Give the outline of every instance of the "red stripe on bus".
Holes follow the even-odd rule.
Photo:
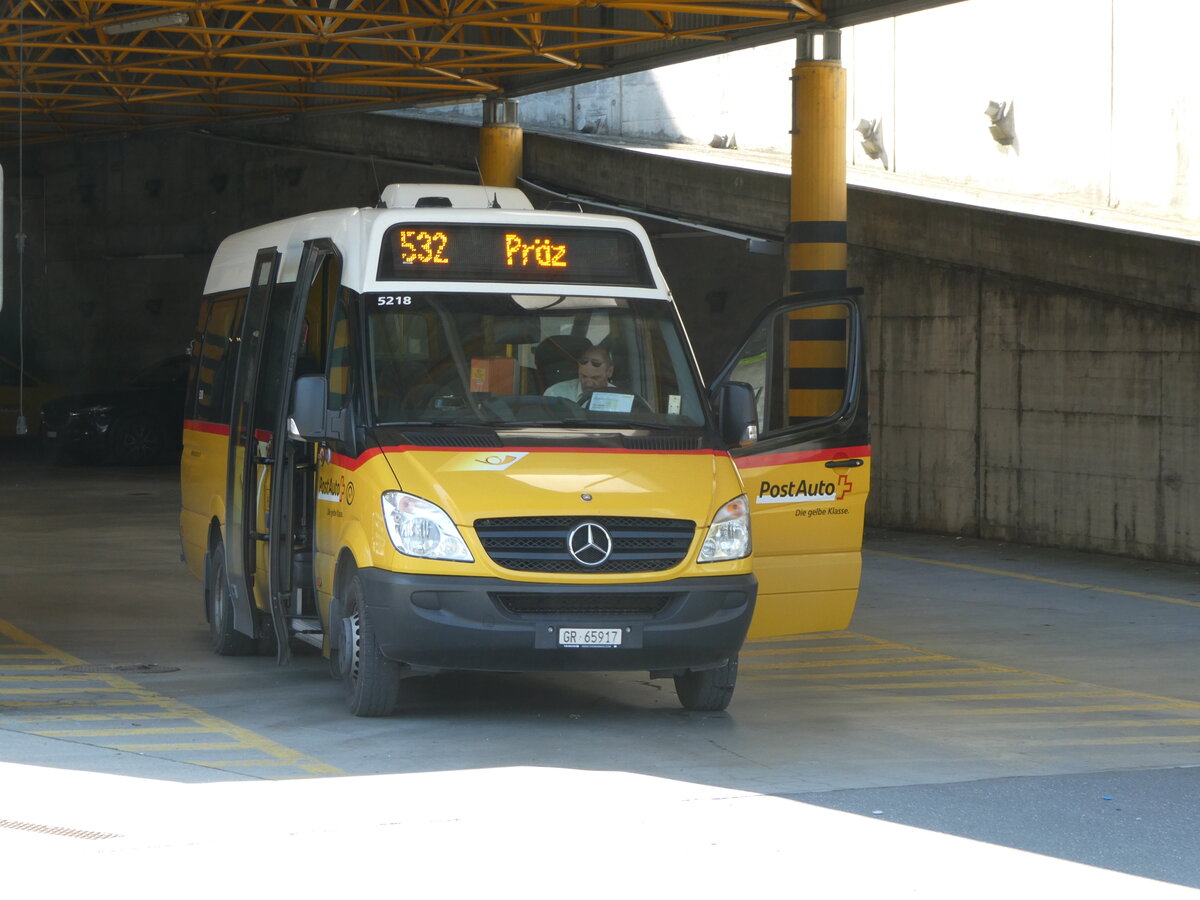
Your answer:
[[[864,445],[809,451],[797,451],[735,457],[734,461],[739,469],[745,469],[784,465],[799,463],[870,457],[870,445]]]
[[[513,446],[468,448],[452,446],[395,445],[382,448],[371,448],[356,458],[334,453],[331,458],[332,463],[346,469],[355,470],[374,457],[383,453],[428,452],[454,453],[458,454],[475,452],[490,454],[518,452],[529,453],[569,453],[655,455],[697,455],[728,456],[727,451],[707,449],[703,450],[634,450],[623,448],[590,448],[568,447],[525,447]]]
[[[230,426],[217,423],[204,422],[196,420],[185,420],[183,429],[228,437],[231,432]],[[273,432],[261,430],[255,430],[254,436],[257,441],[268,442],[273,439]]]
[[[184,429],[204,433],[228,436],[230,432],[230,427],[226,425],[195,420],[186,420],[184,424]]]

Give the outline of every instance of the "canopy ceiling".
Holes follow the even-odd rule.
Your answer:
[[[518,95],[791,37],[801,29],[836,27],[938,5],[954,0],[608,0],[126,0],[0,0],[0,143],[72,140],[152,129],[209,126],[223,122],[409,106]]]

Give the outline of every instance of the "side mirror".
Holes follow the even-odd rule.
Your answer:
[[[316,441],[332,437],[326,431],[326,378],[322,375],[308,375],[300,377],[295,381],[291,408],[292,412],[288,422],[289,437],[300,440]]]
[[[725,382],[718,387],[714,399],[719,428],[723,442],[729,446],[743,446],[756,442],[758,437],[757,405],[753,386],[742,382]]]

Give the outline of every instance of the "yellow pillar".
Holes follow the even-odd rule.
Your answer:
[[[798,39],[796,64],[792,74],[793,98],[791,216],[788,232],[789,258],[788,290],[795,292],[845,288],[846,282],[846,74],[840,59],[840,32],[807,32]]]
[[[846,74],[840,60],[840,33],[834,32],[805,33],[798,40],[796,65],[792,73],[793,97],[791,216],[788,232],[788,290],[794,293],[841,289],[847,286],[846,169]],[[823,306],[795,312],[789,316],[789,370],[788,374],[789,422],[800,422],[835,414],[844,400],[847,345],[845,310],[838,306]]]
[[[518,102],[514,100],[493,100],[484,100],[483,123],[480,133],[479,162],[480,173],[484,184],[502,187],[514,187],[522,173],[523,149],[523,133],[518,120]]]

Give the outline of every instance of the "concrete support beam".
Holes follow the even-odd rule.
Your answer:
[[[840,62],[840,32],[807,32],[797,40],[797,61],[792,73],[794,114],[792,136],[791,218],[788,230],[788,289],[794,292],[844,288],[846,284],[846,156],[844,131],[846,119],[846,73]]]

